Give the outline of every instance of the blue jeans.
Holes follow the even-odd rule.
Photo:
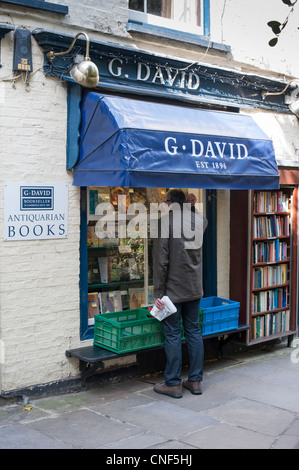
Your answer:
[[[164,375],[166,384],[170,386],[181,384],[182,351],[181,342],[181,324],[180,319],[182,318],[189,357],[190,364],[188,378],[189,381],[203,380],[203,363],[204,351],[201,330],[199,324],[199,306],[200,300],[194,300],[175,304],[177,312],[169,316],[162,322],[165,339],[166,366]]]

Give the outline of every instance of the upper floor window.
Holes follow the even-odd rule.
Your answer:
[[[203,35],[203,8],[204,0],[129,0],[129,18],[130,20],[169,28],[190,33]]]
[[[68,8],[66,5],[62,5],[58,3],[52,3],[51,1],[39,0],[1,0],[1,3],[13,4],[13,5],[29,7],[30,8],[56,13],[67,14],[68,12]]]

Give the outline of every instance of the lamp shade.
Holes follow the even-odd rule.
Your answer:
[[[96,87],[99,81],[99,74],[97,66],[91,61],[89,57],[85,57],[85,60],[76,65],[72,68],[70,72],[70,76],[78,83],[83,86],[88,88],[92,88]]]

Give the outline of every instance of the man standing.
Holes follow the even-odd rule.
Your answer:
[[[197,395],[202,393],[201,384],[203,373],[203,344],[199,321],[199,307],[200,299],[203,295],[201,260],[201,250],[203,234],[208,224],[207,220],[186,202],[184,191],[179,190],[170,190],[165,198],[169,208],[169,213],[161,217],[159,229],[159,236],[154,241],[153,266],[153,274],[155,305],[159,308],[164,308],[161,299],[164,295],[168,296],[176,306],[177,312],[164,319],[162,323],[165,340],[166,365],[164,374],[165,382],[154,385],[154,391],[175,398],[182,398],[182,386],[193,394]],[[181,343],[181,317],[182,319],[189,357],[190,365],[188,379],[181,382],[182,352]]]

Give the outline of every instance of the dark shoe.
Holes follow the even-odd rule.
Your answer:
[[[159,384],[155,384],[154,389],[155,392],[161,394],[163,394],[169,396],[173,398],[181,398],[182,396],[182,386],[181,384],[173,386],[168,386],[164,383],[157,383]]]
[[[189,390],[192,394],[197,395],[203,394],[202,393],[201,384],[200,380],[196,381],[194,381],[184,380],[182,385],[185,389]]]

